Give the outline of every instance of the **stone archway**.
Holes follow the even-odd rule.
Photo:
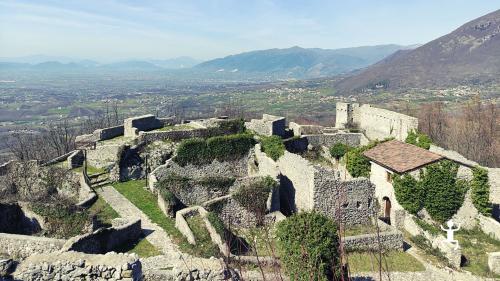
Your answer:
[[[390,199],[386,196],[383,197],[384,207],[384,218],[390,225],[390,221],[391,207],[391,203]]]

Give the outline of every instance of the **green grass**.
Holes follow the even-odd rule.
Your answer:
[[[500,275],[496,275],[491,272],[488,267],[488,261],[487,252],[500,252],[500,242],[489,236],[477,228],[472,230],[460,230],[456,232],[455,237],[459,242],[460,246],[462,249],[462,254],[467,258],[468,263],[462,268],[476,275],[493,278],[500,278]]]
[[[375,226],[370,224],[371,225],[361,225],[351,226],[345,229],[343,234],[342,235],[348,236],[352,236],[365,234],[376,233],[377,230]],[[381,232],[383,231],[381,230],[380,230]]]
[[[133,180],[131,181],[116,183],[112,186],[119,192],[144,213],[155,223],[164,229],[178,246],[181,251],[197,256],[204,256],[204,253],[200,251],[200,249],[194,245],[189,244],[185,238],[175,226],[175,220],[164,215],[157,203],[157,197],[142,187],[146,185],[145,180]]]
[[[119,214],[104,200],[100,197],[98,197],[97,201],[89,208],[89,212],[96,215],[98,220],[103,224],[106,225],[111,225],[111,221],[115,218],[119,218]]]
[[[98,174],[106,172],[107,171],[103,168],[99,168],[87,165],[87,172],[89,176],[91,175]],[[78,173],[81,173],[83,171],[83,167],[78,167],[71,170]]]
[[[255,227],[257,228],[245,229],[241,229],[237,231],[237,235],[245,239],[248,243],[251,248],[255,248],[249,251],[246,255],[255,255],[255,249],[256,249],[258,256],[273,256],[273,248],[274,250],[274,255],[278,257],[279,255],[276,249],[276,243],[275,239],[271,233],[264,227]]]
[[[141,238],[138,242],[130,244],[130,243],[127,244],[114,250],[117,252],[120,253],[133,253],[137,254],[140,258],[144,258],[161,255],[161,253],[157,248],[144,238]]]
[[[202,218],[198,215],[186,219],[189,227],[193,233],[196,242],[196,246],[203,254],[203,258],[218,257],[220,253],[218,246],[212,242],[210,235],[208,231]]]
[[[420,271],[424,271],[425,267],[415,258],[408,253],[395,251],[390,251],[382,254],[382,266],[384,271],[411,272]],[[370,252],[354,252],[348,254],[348,261],[351,273],[378,271],[379,262],[378,261],[379,258],[378,253]]]

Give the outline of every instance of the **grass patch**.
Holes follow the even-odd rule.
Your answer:
[[[370,224],[366,225],[359,225],[351,226],[347,228],[344,229],[344,231],[343,235],[348,236],[352,236],[365,234],[376,233],[377,230],[375,226]],[[382,230],[379,231],[382,232]]]
[[[129,243],[118,248],[114,250],[119,253],[133,253],[137,254],[140,258],[144,258],[161,255],[161,252],[153,245],[146,239],[143,237],[135,243]]]
[[[164,215],[157,203],[157,197],[143,188],[146,184],[145,180],[131,180],[131,181],[116,183],[112,186],[138,208],[148,216],[153,222],[157,224],[167,232],[175,243],[178,245],[180,250],[187,253],[197,256],[202,256],[204,255],[197,246],[189,244],[183,235],[178,230],[175,226],[175,220]]]
[[[100,197],[98,197],[98,198],[94,204],[89,208],[89,212],[92,214],[96,215],[99,222],[104,225],[111,226],[111,221],[114,219],[119,217],[119,214],[104,200]]]
[[[459,242],[460,246],[462,249],[462,254],[466,257],[467,261],[463,269],[471,272],[476,275],[493,278],[500,278],[500,275],[491,272],[488,267],[488,261],[487,252],[500,252],[500,241],[494,239],[483,232],[480,229],[476,228],[472,230],[461,230],[456,232],[455,237]]]
[[[416,224],[420,226],[423,230],[427,231],[433,235],[444,235],[442,230],[440,230],[438,226],[428,223],[425,221],[417,217],[415,217],[414,220]]]
[[[197,216],[193,216],[186,219],[189,227],[193,233],[196,242],[196,246],[203,254],[203,258],[218,257],[220,253],[218,246],[212,242],[211,238],[203,220],[198,214]]]
[[[103,168],[99,168],[87,165],[87,172],[89,176],[96,174],[104,173],[107,171]],[[78,167],[73,169],[71,170],[78,173],[82,173],[83,171],[83,167]]]
[[[408,272],[424,271],[425,267],[415,258],[408,253],[396,251],[390,251],[382,254],[382,266],[385,271]],[[356,273],[363,272],[378,271],[379,263],[378,261],[379,257],[378,253],[372,252],[354,252],[348,254],[348,260],[351,272]]]
[[[259,256],[273,256],[273,251],[274,249],[274,254],[277,258],[279,255],[276,249],[275,237],[264,227],[256,227],[249,229],[241,229],[237,231],[237,235],[245,239],[249,245],[248,245],[250,249],[246,249],[249,251],[244,255],[254,256],[256,251]]]

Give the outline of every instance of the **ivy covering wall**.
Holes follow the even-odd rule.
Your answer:
[[[491,216],[492,209],[492,205],[489,200],[489,196],[490,186],[488,180],[488,171],[485,169],[480,167],[476,167],[472,169],[473,175],[471,182],[471,195],[473,203],[480,213],[486,216]]]

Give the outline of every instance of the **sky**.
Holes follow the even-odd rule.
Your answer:
[[[258,49],[283,48],[295,46],[324,48],[328,49],[393,43],[407,45],[427,42],[452,31],[464,23],[500,8],[500,0],[328,0],[165,0],[142,0],[138,1],[94,0],[76,1],[72,0],[34,1],[20,0],[14,1],[0,0],[0,57],[15,57],[39,54],[105,61],[132,59],[163,59],[187,56],[205,60]]]

